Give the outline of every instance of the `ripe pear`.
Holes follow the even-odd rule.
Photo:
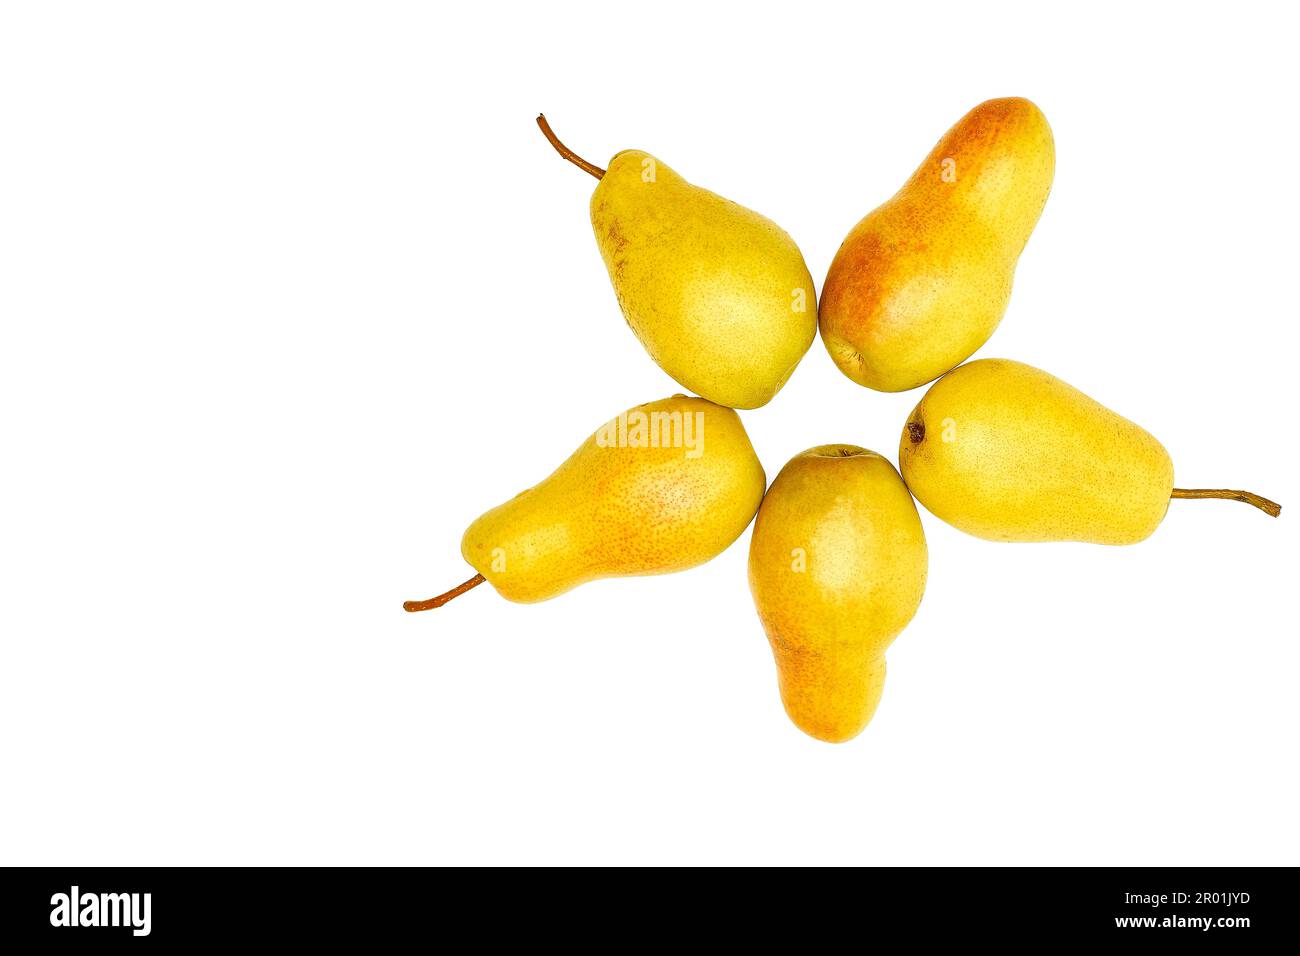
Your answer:
[[[984,101],[949,130],[897,194],[858,223],[843,242],[832,263],[823,288],[819,317],[822,340],[840,370],[859,384],[881,391],[903,391],[927,383],[961,363],[987,341],[1001,320],[1009,300],[1016,263],[1044,207],[1054,176],[1054,138],[1045,117],[1033,103],[1019,97]]]
[[[435,608],[486,579],[507,600],[529,603],[549,599],[585,582],[604,577],[657,574],[682,570],[708,561],[729,546],[747,527],[761,502],[766,476],[736,411],[698,398],[679,395],[623,411],[596,431],[548,478],[481,516],[469,526],[462,539],[462,555],[478,572],[475,578],[432,600],[405,603],[408,611]]]
[[[816,332],[816,301],[813,282],[798,247],[787,233],[767,218],[692,184],[655,157],[635,149],[617,153],[606,171],[576,156],[557,139],[541,115],[537,122],[559,153],[600,180],[589,202],[592,226],[619,304],[629,325],[651,357],[678,383],[713,402],[736,408],[755,408],[765,404],[780,390],[810,346]]]
[[[885,651],[915,614],[925,587],[928,556],[923,530],[910,494],[892,465],[880,455],[853,445],[824,445],[800,453],[781,470],[762,502],[751,540],[749,559],[749,584],[776,661],[780,694],[789,717],[804,732],[825,742],[843,742],[855,736],[870,722],[881,696],[885,675]]]
[[[911,414],[901,437],[900,464],[903,477],[916,498],[937,517],[974,536],[997,541],[1078,541],[1117,545],[1137,543],[1149,537],[1163,520],[1171,498],[1230,498],[1250,503],[1277,517],[1281,506],[1248,492],[1212,489],[1175,489],[1173,464],[1165,448],[1151,434],[1052,375],[1022,363],[1001,359],[984,359],[961,366],[934,383]]]

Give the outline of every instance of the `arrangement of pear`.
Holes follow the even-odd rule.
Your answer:
[[[884,687],[886,651],[919,608],[926,585],[928,550],[913,496],[939,518],[972,535],[996,541],[1079,541],[1118,545],[1139,542],[1155,532],[1174,498],[1226,498],[1247,502],[1277,517],[1281,506],[1247,491],[1175,488],[1172,460],[1154,436],[1048,373],[1011,360],[989,359],[961,364],[990,338],[1006,310],[1017,261],[1042,212],[1054,177],[1054,141],[1047,120],[1028,99],[1008,98],[984,101],[950,129],[899,192],[856,225],[834,256],[818,308],[811,277],[795,242],[772,221],[688,182],[645,151],[624,150],[603,170],[568,150],[539,115],[538,125],[559,154],[598,179],[589,207],[596,240],[626,320],[652,358],[675,380],[703,397],[677,396],[629,409],[599,428],[548,478],[479,517],[464,533],[460,551],[477,574],[439,597],[404,604],[409,612],[438,607],[487,580],[507,600],[536,603],[598,578],[667,573],[702,564],[728,548],[755,519],[747,566],[751,592],[775,659],[781,698],[791,721],[815,739],[841,743],[859,734],[873,718]],[[813,447],[789,460],[765,494],[765,473],[735,410],[762,407],[781,389],[811,344],[818,327],[833,361],[852,380],[879,391],[902,391],[935,381],[913,411],[901,436],[898,470],[877,453],[847,443]]]
[[[786,232],[766,218],[690,183],[649,153],[630,149],[615,154],[606,171],[580,158],[560,142],[541,115],[537,124],[560,154],[600,180],[590,200],[591,225],[625,319],[652,358],[679,384],[713,402],[736,408],[755,408],[765,404],[780,390],[810,346],[816,332],[816,302],[813,282],[798,247]]]
[[[408,612],[437,607],[486,580],[504,597],[515,602],[539,602],[601,577],[670,573],[705,563],[729,546],[749,526],[763,495],[766,476],[736,412],[699,398],[677,396],[632,408],[606,423],[545,480],[479,517],[463,534],[462,556],[479,574],[436,599],[405,603]]]
[[[1015,265],[1044,207],[1054,176],[1054,141],[1044,114],[1027,99],[1005,98],[980,103],[947,132],[897,194],[858,223],[843,242],[832,263],[823,288],[819,316],[822,340],[838,367],[857,383],[881,391],[903,391],[927,383],[960,364],[986,342],[1001,320],[1009,300]]]
[[[974,536],[997,541],[1078,541],[1117,545],[1137,543],[1151,535],[1164,518],[1171,498],[1226,498],[1250,503],[1275,517],[1281,506],[1250,492],[1213,489],[1176,489],[1171,457],[1152,435],[1047,372],[1003,358],[971,362],[947,374],[931,387],[909,417],[900,442],[900,465],[905,482],[919,501],[938,518]]]
[[[922,526],[910,494],[892,465],[878,454],[853,445],[825,445],[798,454],[780,472],[762,502],[751,539],[748,581],[775,658],[782,701],[791,720],[807,734],[828,742],[843,742],[857,735],[873,717],[885,679],[885,651],[914,615],[924,592],[928,557]]]

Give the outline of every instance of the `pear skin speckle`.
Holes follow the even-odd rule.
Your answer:
[[[705,563],[733,543],[750,523],[764,494],[765,474],[736,411],[699,398],[677,396],[629,409],[594,433],[548,478],[481,516],[469,526],[462,539],[462,555],[504,598],[523,603],[549,599],[582,583],[604,577],[669,573]],[[654,431],[636,432],[641,415]]]

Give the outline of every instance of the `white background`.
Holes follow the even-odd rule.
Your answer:
[[[6,4],[0,18],[0,381],[3,464],[0,862],[35,864],[331,863],[1297,864],[1297,678],[1296,223],[1300,216],[1292,13],[1277,9],[1020,5],[618,4],[497,8],[448,4]],[[532,122],[540,108],[571,147],[601,165],[619,148],[647,148],[692,181],[771,216],[799,242],[818,286],[844,233],[900,185],[945,129],[983,98],[1029,96],[1053,123],[1059,159],[1053,192],[1021,262],[1006,320],[980,355],[1013,357],[1047,369],[1148,428],[1171,450],[1180,485],[1248,487],[1285,504],[1280,521],[1232,502],[1176,502],[1154,538],[1136,547],[986,544],[922,514],[932,555],[928,590],[917,617],[889,652],[889,678],[876,720],[852,743],[833,747],[803,736],[786,718],[744,576],[749,534],[712,563],[680,575],[593,583],[542,605],[511,605],[484,586],[437,612],[407,616],[399,606],[468,578],[458,539],[473,517],[547,475],[604,419],[677,390],[625,328],[591,235],[586,206],[595,182],[553,154]],[[923,392],[883,395],[852,384],[817,343],[772,404],[742,416],[771,479],[791,455],[818,442],[857,442],[894,458],[903,421]]]

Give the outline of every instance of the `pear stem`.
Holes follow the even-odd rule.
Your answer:
[[[1268,499],[1248,491],[1220,489],[1184,489],[1174,488],[1171,495],[1172,499],[1223,499],[1239,501],[1253,505],[1271,516],[1276,517],[1280,515],[1281,505]]]
[[[481,574],[476,574],[474,577],[442,594],[430,599],[419,601],[404,601],[403,608],[408,612],[417,612],[437,608],[484,582],[486,578]]]
[[[605,175],[606,170],[591,163],[579,156],[562,143],[553,131],[543,114],[539,114],[535,120],[547,139],[560,155],[599,180]]]

